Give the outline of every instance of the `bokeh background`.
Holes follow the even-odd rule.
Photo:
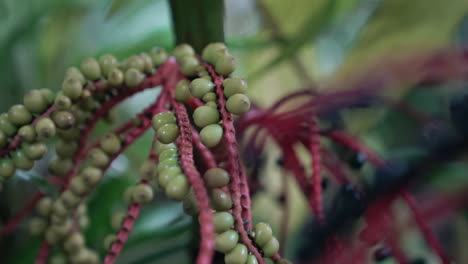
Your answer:
[[[313,0],[282,1],[278,0],[226,0],[224,25],[227,45],[240,62],[235,74],[245,76],[249,84],[249,95],[258,106],[265,107],[288,93],[309,87],[325,93],[330,83],[345,83],[350,76],[371,71],[375,64],[384,64],[388,58],[398,58],[426,52],[447,46],[460,47],[468,45],[468,0]],[[11,105],[22,101],[22,97],[29,89],[48,88],[58,92],[66,68],[80,63],[86,57],[111,53],[121,59],[156,46],[171,50],[174,45],[170,8],[166,0],[0,0],[0,111],[6,111]],[[159,194],[153,203],[145,208],[118,263],[191,263],[197,240],[191,218],[183,214],[180,204],[169,201]],[[103,183],[89,201],[90,225],[86,232],[89,245],[102,250],[102,238],[111,231],[110,218],[113,211],[123,207],[121,195],[125,187],[135,182],[138,164],[146,154],[145,147],[150,139],[150,133],[140,140],[114,163]],[[376,108],[343,113],[347,127],[353,134],[360,135],[367,144],[386,157],[407,157],[420,154],[420,149],[408,145],[415,125],[394,113]],[[272,145],[268,150],[265,169],[262,175],[263,188],[254,199],[254,219],[269,221],[277,231],[281,216],[284,212],[278,200],[281,183],[278,170],[273,166],[279,154]],[[40,176],[46,171],[46,164],[39,164],[33,171],[19,174],[13,181],[8,182],[0,196],[0,224],[17,209],[37,184],[44,192],[55,192]],[[0,263],[33,263],[40,241],[31,238],[24,229],[3,241],[0,250]],[[294,258],[301,236],[303,226],[309,219],[304,201],[291,184],[292,199],[288,210],[290,234],[286,248],[286,256]],[[422,91],[409,88],[399,92],[397,96],[432,114],[443,115],[447,97],[441,95],[439,90]],[[466,164],[450,164],[436,172],[428,183],[431,187],[450,191],[468,184]],[[467,216],[460,215],[454,218],[450,227],[459,242],[448,249],[460,263],[468,263],[467,245],[468,231]],[[147,95],[157,93],[156,89],[136,96],[118,108],[118,120],[125,120],[149,103]],[[409,234],[405,241],[409,256],[426,258],[427,263],[437,263],[425,247],[418,232]],[[102,121],[96,133],[109,129],[109,125]],[[466,84],[451,83],[445,85],[458,87]],[[339,85],[340,89],[346,89],[346,85]],[[407,213],[402,209],[402,218]]]

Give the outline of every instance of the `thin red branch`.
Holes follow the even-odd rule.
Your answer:
[[[320,139],[319,128],[314,119],[310,124],[309,150],[312,162],[312,194],[310,198],[313,207],[314,213],[320,223],[324,224],[323,200],[322,196],[321,173],[321,154]]]
[[[39,253],[35,261],[35,264],[47,264],[48,259],[51,246],[46,240],[44,240],[41,245],[40,250],[39,248]]]
[[[33,209],[34,211],[36,203],[45,195],[41,192],[36,192],[23,206],[14,216],[10,218],[6,224],[2,228],[0,233],[5,236],[8,235],[14,231],[18,226],[30,213]]]

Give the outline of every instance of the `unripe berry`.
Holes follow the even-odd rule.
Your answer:
[[[141,204],[145,204],[149,202],[153,199],[154,194],[152,189],[149,185],[145,184],[139,184],[133,188],[132,197],[134,201]]]
[[[235,58],[231,55],[226,55],[217,59],[216,63],[215,64],[215,70],[218,74],[226,76],[231,74],[235,70],[237,62],[236,62]]]
[[[35,125],[35,130],[38,136],[45,138],[49,138],[55,136],[56,132],[56,128],[54,122],[49,118],[42,118],[42,119],[38,121]]]
[[[51,256],[49,260],[49,264],[67,264],[67,258],[62,254],[57,254],[52,256]]]
[[[23,98],[23,102],[27,110],[33,113],[39,114],[44,112],[47,109],[48,105],[48,101],[42,93],[38,90],[30,90]]]
[[[148,180],[152,180],[156,178],[157,174],[157,166],[154,162],[150,160],[146,160],[140,167],[139,171],[141,176],[142,176],[142,179]]]
[[[58,94],[56,98],[55,99],[54,103],[55,105],[58,110],[66,110],[70,108],[72,104],[72,103],[71,99],[63,94]]]
[[[259,246],[263,247],[269,242],[273,235],[273,232],[269,224],[265,223],[257,223],[254,229],[255,235],[255,241]]]
[[[129,68],[125,73],[125,84],[129,87],[135,87],[139,86],[142,82],[144,78],[144,76],[141,72],[136,69],[132,68]]]
[[[248,250],[246,246],[242,244],[237,244],[232,251],[231,251],[225,255],[225,263],[228,264],[245,264],[247,260],[248,254]]]
[[[73,162],[71,159],[67,159],[55,158],[49,164],[49,172],[55,175],[59,176],[63,176],[67,174],[71,170],[73,166]]]
[[[55,232],[52,228],[47,229],[47,230],[45,234],[45,238],[47,241],[48,242],[53,245],[57,244],[62,238],[62,237]]]
[[[199,212],[198,202],[197,202],[193,189],[190,189],[186,196],[184,197],[182,206],[184,211],[186,214],[194,216],[198,214]]]
[[[161,171],[158,176],[158,182],[161,187],[165,188],[167,185],[173,178],[182,173],[182,169],[181,171],[180,167],[170,167],[172,168],[168,168]]]
[[[223,191],[223,190],[216,188],[211,191],[211,201],[213,208],[217,211],[224,211],[228,210],[232,208],[232,200],[230,194]]]
[[[195,51],[194,50],[190,45],[186,44],[178,44],[180,45],[176,46],[173,52],[174,57],[175,57],[178,62],[185,56],[193,56],[195,55]]]
[[[72,190],[65,190],[60,196],[60,198],[67,209],[73,209],[77,207],[81,201],[82,199],[71,191]]]
[[[88,167],[84,168],[80,175],[80,177],[82,177],[84,182],[89,186],[95,186],[100,181],[103,176],[103,174],[102,170],[99,169],[94,167]]]
[[[152,125],[153,129],[157,131],[160,128],[164,125],[169,124],[176,124],[177,121],[175,116],[173,112],[162,112],[164,113],[160,113],[153,116],[152,121]]]
[[[158,172],[160,172],[169,168],[174,167],[178,167],[178,161],[177,157],[173,157],[175,158],[171,158],[163,160],[159,162],[158,161],[157,168]]]
[[[16,169],[14,163],[11,159],[7,158],[5,158],[0,160],[0,177],[8,178],[14,175]]]
[[[93,166],[100,168],[103,168],[107,166],[110,160],[108,155],[100,148],[93,148],[89,153],[87,159],[89,163]]]
[[[110,85],[115,86],[119,86],[123,84],[124,80],[124,73],[120,70],[116,68],[113,68],[108,74],[108,81]]]
[[[196,68],[199,64],[199,61],[193,56],[185,56],[181,58],[179,62],[180,66],[180,70],[183,74],[187,76],[192,77],[197,75],[197,71]]]
[[[84,238],[82,234],[78,232],[73,232],[75,233],[70,234],[65,240],[63,245],[65,250],[69,253],[72,254],[79,252],[79,251],[85,247],[85,242]]]
[[[68,97],[72,100],[77,100],[81,95],[83,88],[83,84],[78,78],[74,77],[68,77],[63,81],[62,86],[62,90],[64,95]]]
[[[213,214],[213,220],[215,227],[215,231],[218,233],[224,232],[230,229],[234,224],[234,218],[231,213],[227,212],[217,212]]]
[[[133,193],[135,186],[130,186],[126,188],[123,195],[123,199],[126,204],[129,204],[133,202],[133,197],[132,199]]]
[[[127,213],[125,212],[117,212],[112,215],[111,222],[111,226],[115,231],[119,231],[124,221],[127,216]]]
[[[213,91],[215,86],[214,83],[209,80],[208,80],[201,78],[195,78],[190,84],[189,88],[190,92],[193,96],[197,98],[201,98],[206,94]]]
[[[42,234],[46,229],[47,227],[47,223],[43,218],[35,217],[36,218],[32,218],[29,222],[29,231],[33,236],[37,236]]]
[[[211,168],[205,172],[204,177],[203,175],[206,184],[208,188],[220,188],[228,185],[230,181],[230,177],[229,173],[225,170],[220,168]]]
[[[65,142],[64,140],[60,139],[56,142],[55,147],[56,152],[60,158],[71,158],[74,154],[77,148],[77,143],[73,141],[69,142]]]
[[[36,137],[36,132],[34,128],[30,125],[24,125],[26,126],[22,126],[18,131],[18,134],[22,141],[22,142],[26,142],[31,143],[35,141]]]
[[[99,64],[97,60],[93,58],[86,58],[82,63],[80,68],[85,77],[89,80],[93,81],[99,79],[101,76],[101,69]]]
[[[17,128],[8,118],[8,114],[6,113],[4,113],[0,115],[0,129],[8,136],[12,136],[16,133],[17,129]]]
[[[108,76],[108,74],[112,69],[117,68],[119,63],[118,62],[114,55],[108,54],[106,54],[99,57],[99,65],[102,71],[103,76]]]
[[[73,127],[75,128],[65,129],[67,130],[62,129],[58,129],[57,132],[58,132],[58,136],[67,141],[75,140],[79,137],[81,132],[79,128]]]
[[[216,62],[216,53],[221,50],[226,50],[226,47],[224,43],[218,43],[220,42],[216,43],[211,43],[209,44],[203,49],[202,54],[202,59],[207,62],[213,64]]]
[[[178,157],[178,153],[176,149],[169,149],[162,151],[159,156],[159,161],[162,162],[164,160],[168,159],[173,158],[177,159]]]
[[[76,122],[75,118],[73,114],[67,111],[57,111],[52,114],[52,118],[56,126],[57,127],[61,129],[68,129],[72,128],[75,124]]]
[[[154,148],[155,153],[159,155],[160,154],[165,150],[170,149],[177,149],[177,147],[174,143],[166,144],[162,144],[161,142],[157,141]]]
[[[246,95],[242,94],[235,94],[230,97],[229,98],[226,103],[226,107],[228,111],[236,115],[241,115],[247,112],[250,108],[251,103],[249,99]]]
[[[29,144],[24,144],[23,146],[23,150],[27,157],[32,160],[37,160],[41,158],[45,155],[47,151],[47,145],[46,147],[45,143],[39,142],[35,142],[37,143]]]
[[[185,102],[189,100],[192,97],[189,88],[190,83],[188,80],[184,79],[180,81],[179,81],[176,86],[175,96],[175,100],[179,102]]]
[[[210,148],[213,147],[217,146],[221,141],[223,136],[223,127],[217,124],[210,124],[212,125],[208,125],[201,130],[200,133],[200,138],[203,144]]]
[[[120,150],[121,146],[121,142],[119,137],[116,135],[112,133],[108,133],[103,136],[100,141],[100,145],[103,151],[108,154],[111,155],[117,154]]]
[[[167,144],[171,143],[175,141],[179,135],[179,129],[177,125],[175,124],[167,124],[165,125],[164,125],[157,130],[157,137],[159,141],[165,144]]]
[[[89,192],[88,191],[88,188],[84,181],[81,177],[75,177],[71,180],[70,184],[70,188],[73,193],[80,197],[83,197],[85,193]]]
[[[193,118],[194,122],[198,127],[202,127],[202,128],[208,125],[217,123],[220,119],[220,116],[218,111],[208,106],[201,106],[197,108],[196,108],[194,112],[193,113]]]
[[[69,77],[73,77],[77,79],[83,84],[86,82],[85,78],[83,74],[78,68],[74,67],[71,67],[67,69],[64,76],[66,77],[63,79],[67,79]]]
[[[215,249],[220,252],[225,254],[233,250],[235,246],[236,246],[239,239],[239,236],[236,230],[229,230],[217,235],[216,234],[215,245]]]
[[[110,234],[105,237],[103,245],[104,245],[104,249],[108,251],[111,247],[113,243],[117,240],[117,236],[114,234]]]
[[[11,154],[14,165],[16,168],[24,170],[30,170],[34,165],[34,161],[33,161],[27,157],[23,150],[16,150]]]
[[[264,256],[267,257],[271,257],[277,253],[279,249],[279,244],[278,240],[274,237],[272,237],[263,247]]]
[[[27,124],[31,122],[33,117],[31,113],[31,112],[28,111],[24,105],[19,105],[19,104],[11,107],[8,112],[8,118],[11,123],[16,126],[21,126]]]
[[[205,106],[206,106],[210,107],[214,109],[218,109],[218,107],[216,103],[217,102],[211,101],[207,102],[206,101]]]
[[[157,66],[161,65],[162,64],[166,61],[168,57],[167,52],[163,49],[158,47],[154,47],[150,52],[150,56],[152,59],[154,65]]]
[[[140,56],[144,63],[144,67],[143,71],[146,73],[152,73],[153,69],[153,62],[151,57],[146,53],[141,53]]]
[[[60,217],[67,217],[69,213],[69,211],[65,206],[62,200],[60,199],[56,199],[58,200],[55,200],[52,206],[52,213]]]
[[[50,214],[52,210],[53,200],[49,197],[42,197],[38,202],[36,206],[36,212],[41,216],[48,217]]]
[[[216,101],[217,98],[215,93],[213,92],[208,92],[210,93],[206,93],[203,97],[202,100],[205,102],[211,102]]]
[[[249,255],[247,258],[247,262],[244,264],[258,264],[258,262],[255,256],[253,255]]]
[[[243,79],[239,77],[230,77],[232,78],[228,78],[223,81],[223,85],[224,95],[228,98],[235,94],[239,93],[244,94],[247,90],[247,82]]]
[[[167,184],[166,189],[166,195],[170,198],[179,201],[183,200],[184,198],[187,194],[189,190],[190,186],[187,179],[184,175],[180,174],[171,179]]]

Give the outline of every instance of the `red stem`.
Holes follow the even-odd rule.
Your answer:
[[[30,212],[34,210],[36,203],[45,195],[41,192],[36,192],[23,206],[17,213],[17,214],[10,218],[8,222],[2,228],[0,233],[5,236],[8,235],[13,232],[24,219],[28,216]]]
[[[46,240],[44,240],[41,245],[40,250],[39,248],[39,253],[35,261],[35,264],[47,264],[49,253],[51,246]]]
[[[321,178],[321,153],[320,141],[319,128],[314,119],[310,124],[310,134],[309,149],[312,161],[312,196],[310,197],[315,215],[318,219],[319,223],[324,224],[324,217],[323,206]]]

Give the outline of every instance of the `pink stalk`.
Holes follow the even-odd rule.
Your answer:
[[[324,225],[323,201],[322,197],[321,172],[321,154],[319,129],[314,119],[310,123],[310,134],[309,149],[312,161],[312,196],[310,197],[315,215],[320,223]]]
[[[47,264],[49,253],[51,246],[48,242],[44,240],[39,250],[39,253],[35,261],[35,264]]]
[[[13,232],[24,219],[28,216],[30,212],[34,210],[36,203],[45,195],[41,192],[36,192],[14,216],[10,218],[6,224],[2,228],[0,233],[5,236],[8,235]]]

